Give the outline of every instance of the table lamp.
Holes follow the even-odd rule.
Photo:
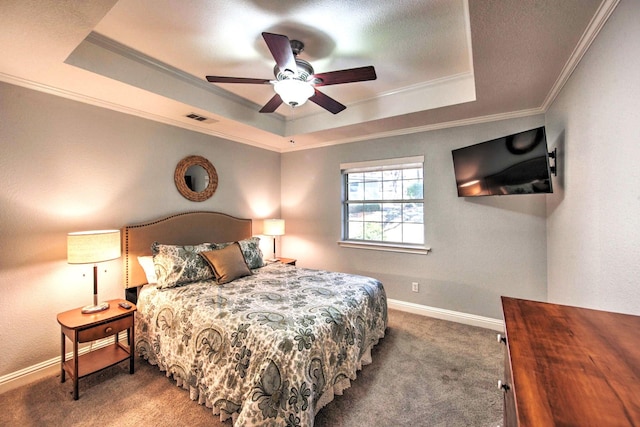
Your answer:
[[[98,303],[97,263],[116,259],[121,256],[120,230],[95,230],[91,231],[69,233],[67,237],[67,260],[69,264],[89,264],[93,263],[93,278],[94,292],[93,305],[89,305],[82,308],[82,313],[89,314],[99,312],[109,308],[109,304],[105,302]]]
[[[263,234],[269,236],[273,237],[273,259],[269,261],[277,261],[276,254],[276,236],[281,236],[285,234],[285,220],[281,219],[265,219],[263,227]]]

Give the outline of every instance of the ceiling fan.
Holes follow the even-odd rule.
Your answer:
[[[214,83],[273,84],[276,93],[259,112],[262,113],[270,113],[275,111],[283,102],[293,107],[300,106],[309,100],[334,114],[338,113],[346,109],[344,105],[318,90],[317,87],[362,81],[373,80],[377,77],[373,66],[362,67],[315,74],[313,68],[310,63],[296,56],[304,50],[304,44],[297,40],[289,40],[288,36],[264,32],[262,35],[276,63],[274,70],[275,80],[235,77],[205,76],[208,81]]]

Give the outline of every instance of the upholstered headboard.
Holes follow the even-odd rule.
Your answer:
[[[252,237],[252,219],[241,219],[223,213],[198,211],[182,213],[140,224],[126,226],[122,228],[121,236],[124,259],[124,288],[133,288],[147,283],[146,276],[137,259],[138,256],[151,255],[151,244],[156,241],[163,244],[190,245],[208,242],[212,243],[236,241]]]

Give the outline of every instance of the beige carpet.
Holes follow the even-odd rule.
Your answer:
[[[502,396],[495,384],[502,374],[502,346],[497,343],[493,331],[390,310],[387,334],[373,350],[373,364],[365,366],[351,386],[316,415],[315,426],[352,426],[496,426],[502,423]],[[53,376],[0,395],[0,426],[231,426],[230,422],[223,423],[208,409],[190,400],[188,392],[180,388],[155,367],[137,358],[135,375],[129,375],[127,362],[80,380],[80,400],[72,400],[72,382],[61,384],[58,376]]]

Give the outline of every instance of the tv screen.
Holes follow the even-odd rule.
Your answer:
[[[459,197],[523,194],[552,193],[552,185],[545,129],[544,127],[529,130],[458,149],[452,151],[454,169],[458,194]]]

